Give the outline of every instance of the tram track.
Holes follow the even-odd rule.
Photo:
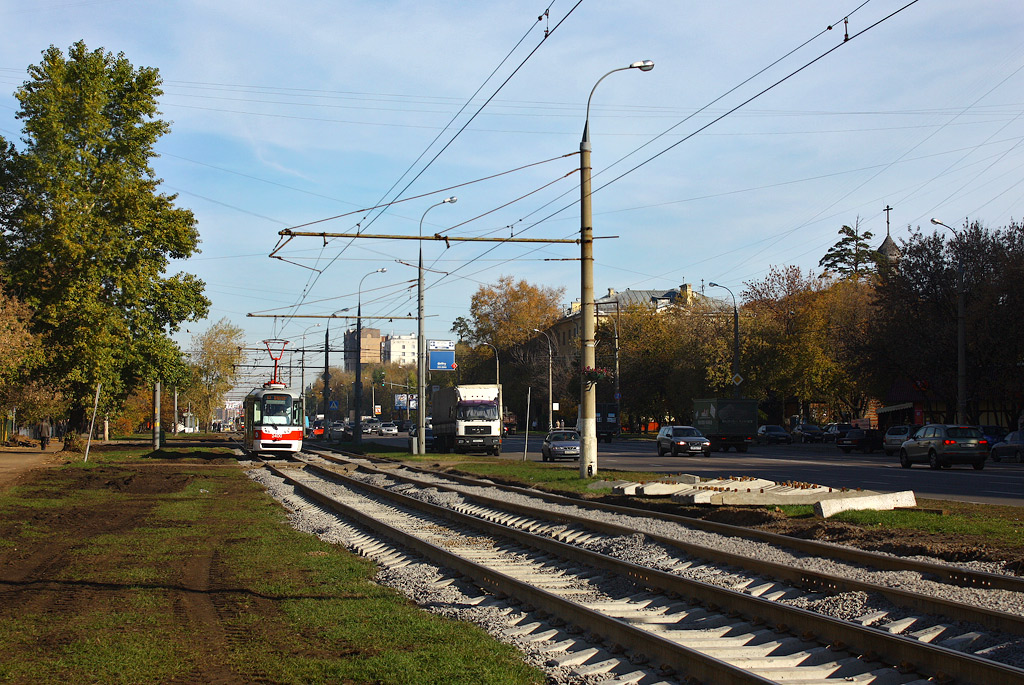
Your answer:
[[[623,670],[620,658],[609,655],[621,647],[653,659],[677,672],[704,682],[773,682],[809,678],[814,682],[847,682],[856,675],[858,682],[909,682],[921,677],[952,678],[962,683],[1022,683],[1024,670],[927,642],[960,639],[965,643],[974,640],[955,625],[934,624],[918,630],[923,619],[901,620],[902,630],[915,629],[912,636],[894,634],[893,627],[880,628],[818,614],[779,600],[831,593],[831,587],[787,587],[787,581],[750,581],[747,588],[731,589],[683,577],[680,573],[694,561],[661,562],[662,569],[638,565],[587,549],[587,543],[599,538],[622,537],[622,531],[580,527],[556,513],[505,509],[504,504],[468,498],[453,508],[452,499],[466,497],[430,484],[395,481],[393,473],[374,473],[371,478],[390,480],[387,488],[314,464],[295,468],[272,467],[319,506],[335,508],[334,488],[365,492],[361,504],[340,509],[339,514],[381,534],[466,576],[491,593],[519,598],[545,616],[556,616],[601,638],[581,668],[616,661],[608,672]],[[371,500],[417,513],[430,521],[415,527],[439,530],[453,525],[460,529],[461,541],[432,544],[409,532],[396,533],[367,512],[383,505],[366,503]],[[483,550],[514,543],[516,559],[543,558],[520,580],[506,569],[508,562],[487,563],[455,553],[460,550]],[[577,601],[579,593],[560,594],[543,583],[575,587],[584,579],[610,574],[616,581],[601,580],[601,588],[631,583],[633,588],[588,601]],[[421,500],[395,491],[418,488]],[[365,465],[348,465],[349,469],[366,478]],[[422,499],[447,499],[438,506]],[[584,565],[583,573],[571,570]]]

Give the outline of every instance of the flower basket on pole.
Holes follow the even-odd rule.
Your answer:
[[[585,367],[582,372],[583,378],[586,383],[590,385],[611,380],[614,375],[609,369],[601,367]]]

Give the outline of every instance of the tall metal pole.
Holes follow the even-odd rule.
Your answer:
[[[359,445],[362,441],[362,390],[361,365],[362,326],[361,305],[361,289],[363,281],[367,276],[377,273],[384,273],[388,270],[382,267],[366,274],[360,279],[357,294],[356,360],[355,369],[355,393],[354,410],[355,414],[354,435],[354,441]]]
[[[966,356],[966,317],[964,273],[964,268],[962,256],[963,243],[957,253],[958,269],[957,296],[957,360],[958,366],[957,389],[957,423],[967,423]],[[962,244],[961,235],[957,230],[932,217],[931,223],[945,227],[951,231]]]
[[[427,356],[425,335],[424,314],[424,275],[422,241],[422,227],[426,214],[433,208],[446,203],[457,203],[457,197],[452,196],[427,208],[421,216],[419,224],[419,249],[417,291],[418,308],[417,313],[418,325],[417,346],[418,404],[417,437],[413,453],[422,455],[426,454],[424,437],[426,422],[426,376]]]
[[[153,429],[153,450],[159,450],[161,446],[160,435],[160,418],[161,408],[160,404],[161,396],[160,380],[154,382],[153,401],[154,412]]]
[[[329,330],[330,320],[325,330],[324,349],[323,395],[324,439],[328,438],[327,432],[329,428],[329,418],[328,414],[330,390],[329,385],[330,376],[329,369]]]
[[[594,307],[593,258],[593,236],[591,194],[591,147],[589,131],[589,115],[590,103],[595,90],[602,80],[613,72],[634,68],[649,72],[655,66],[651,60],[644,60],[608,72],[595,83],[588,98],[586,120],[580,145],[581,181],[581,272],[582,302],[582,336],[581,367],[596,368],[596,355],[595,344],[596,315]],[[597,471],[596,398],[596,389],[593,384],[587,382],[581,373],[580,425],[581,439],[580,476],[586,478],[595,475]]]

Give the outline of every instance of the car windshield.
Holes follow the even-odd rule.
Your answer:
[[[947,437],[958,439],[981,438],[982,434],[978,429],[970,427],[951,427],[947,429]]]
[[[578,434],[570,432],[566,432],[562,433],[554,433],[550,434],[548,439],[551,442],[578,441]]]
[[[693,428],[675,428],[672,432],[672,437],[701,437],[701,433],[697,429]]]
[[[775,433],[786,432],[781,426],[774,425],[765,426],[765,432],[771,432]]]

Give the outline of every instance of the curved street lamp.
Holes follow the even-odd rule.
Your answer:
[[[965,332],[966,326],[964,283],[964,267],[962,257],[963,244],[961,250],[957,251],[958,272],[957,295],[957,346],[958,368],[957,391],[957,414],[956,418],[958,423],[967,423],[966,376]],[[962,244],[962,237],[960,232],[933,217],[930,221],[934,225],[942,226],[950,230]]]
[[[425,380],[426,376],[426,348],[424,318],[424,276],[422,242],[422,229],[424,220],[428,212],[435,207],[445,204],[453,204],[458,201],[456,196],[452,196],[430,206],[424,211],[419,222],[419,248],[417,294],[418,303],[417,314],[418,324],[417,347],[418,403],[417,435],[413,453],[425,455],[425,442],[423,437],[425,432],[426,402]]]
[[[552,394],[553,390],[552,377],[552,360],[553,354],[552,337],[546,332],[534,327],[533,332],[542,333],[547,339],[549,352],[548,359],[548,431],[553,430],[553,399]]]
[[[361,305],[361,292],[362,284],[366,277],[378,273],[384,273],[388,270],[383,267],[366,274],[360,279],[357,291],[357,315],[356,348],[355,383],[355,398],[354,403],[355,421],[353,435],[354,441],[359,445],[362,441],[362,423],[361,419],[362,403],[361,354],[361,336],[362,328]]]
[[[732,368],[733,397],[738,399],[740,395],[739,386],[739,344],[738,311],[735,296],[729,287],[712,282],[709,282],[709,286],[722,288],[728,291],[732,297],[734,312],[734,348]]]
[[[581,265],[582,341],[581,368],[596,368],[595,336],[596,332],[596,318],[593,276],[593,229],[591,197],[591,145],[589,131],[589,114],[592,97],[598,85],[610,74],[630,69],[636,69],[646,72],[654,68],[654,62],[650,60],[635,61],[628,66],[609,71],[596,82],[588,98],[585,124],[580,145],[581,181]],[[583,381],[581,385],[580,412],[580,477],[585,478],[594,475],[597,471],[596,398],[596,387]]]

